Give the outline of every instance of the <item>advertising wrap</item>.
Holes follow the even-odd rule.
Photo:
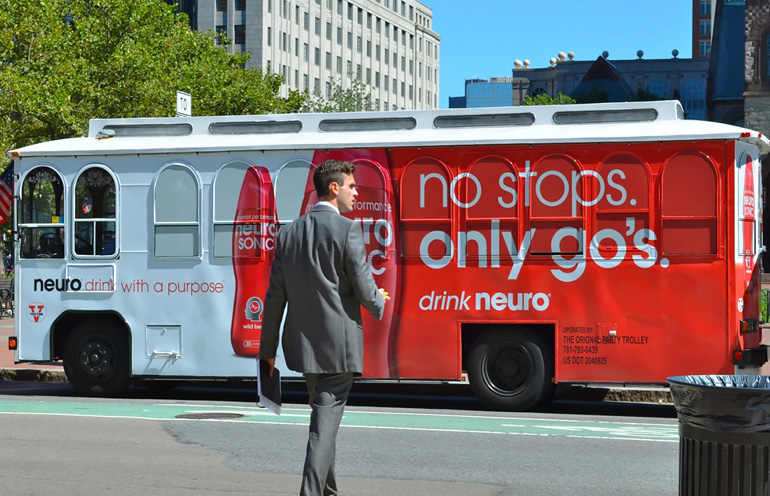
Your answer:
[[[240,192],[233,226],[232,245],[233,266],[236,287],[231,328],[231,341],[236,355],[256,357],[259,353],[264,304],[263,300],[268,287],[277,230],[275,202],[272,184],[268,170],[262,167],[251,167],[246,171]]]
[[[353,212],[343,214],[360,223],[362,228],[368,263],[378,289],[382,288],[389,293],[391,301],[386,304],[382,320],[377,320],[367,312],[362,312],[364,340],[364,376],[380,378],[395,377],[395,364],[393,358],[394,336],[399,295],[400,268],[396,252],[398,240],[394,194],[388,167],[388,159],[385,150],[358,150],[316,151],[312,162],[316,166],[330,159],[351,161],[356,167],[354,175],[358,193]],[[318,200],[313,184],[311,168],[301,209],[303,214],[309,211]]]

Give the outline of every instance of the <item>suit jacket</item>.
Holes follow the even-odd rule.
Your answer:
[[[360,375],[363,370],[363,337],[361,311],[361,305],[379,320],[383,317],[384,301],[377,288],[367,263],[362,231],[359,224],[342,216],[329,206],[317,205],[310,211],[279,231],[263,315],[260,357],[264,359],[276,357],[281,320],[288,303],[282,341],[284,355],[289,368],[302,373],[335,373],[350,372]]]

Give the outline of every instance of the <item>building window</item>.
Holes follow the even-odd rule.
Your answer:
[[[710,54],[711,46],[711,41],[709,40],[700,40],[699,43],[699,55],[702,56],[707,56]]]
[[[705,120],[705,89],[703,84],[699,79],[689,78],[683,82],[682,100],[681,102],[687,119]]]
[[[198,257],[200,253],[199,243],[200,221],[200,187],[197,176],[189,167],[179,164],[171,164],[161,170],[155,182],[154,191],[154,257]]]
[[[246,0],[235,0],[235,10],[238,11],[245,11],[246,9]]]
[[[331,40],[332,38],[332,27],[330,22],[327,22],[326,25],[326,38],[327,40]]]
[[[270,27],[268,27],[267,32],[267,44],[268,46],[272,46],[272,28]]]
[[[234,25],[234,44],[245,44],[245,25]]]
[[[699,22],[699,35],[702,36],[711,36],[711,20],[709,19],[701,19]]]
[[[711,0],[700,0],[700,15],[710,15],[711,13]]]
[[[308,61],[309,51],[309,47],[307,43],[304,43],[303,50],[303,59],[306,63]]]
[[[228,0],[218,0],[217,3],[217,11],[227,12],[227,8]]]
[[[314,62],[317,67],[320,63],[320,50],[319,48],[315,48],[314,51]]]
[[[330,52],[326,52],[326,68],[327,70],[331,70],[332,66],[332,56]]]
[[[342,44],[343,38],[343,34],[342,27],[338,27],[337,30],[337,44],[340,45]]]
[[[662,100],[667,99],[668,95],[668,86],[665,80],[657,79],[650,82],[647,86],[647,90]]]

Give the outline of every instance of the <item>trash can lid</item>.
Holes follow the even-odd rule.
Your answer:
[[[706,428],[715,432],[770,432],[770,377],[753,375],[692,375],[667,378],[680,424]]]

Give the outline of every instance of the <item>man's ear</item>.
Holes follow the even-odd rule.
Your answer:
[[[339,195],[340,185],[336,182],[334,181],[330,183],[329,188],[329,193],[334,196],[332,197],[336,197]]]

